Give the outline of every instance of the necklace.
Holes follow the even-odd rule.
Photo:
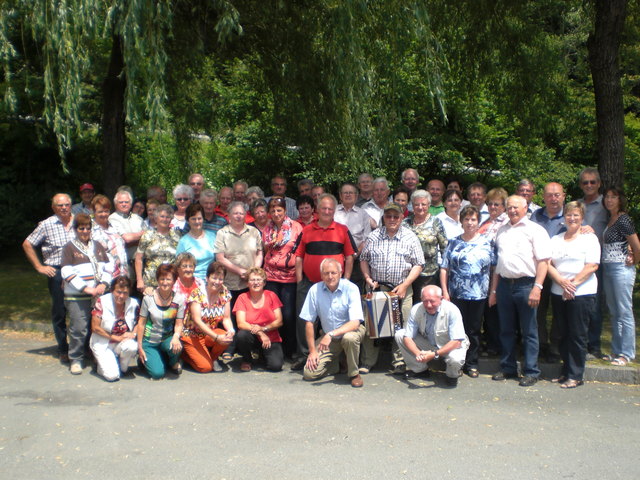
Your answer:
[[[163,297],[159,290],[155,290],[158,295],[159,299],[166,303],[166,302],[170,301],[173,296],[173,291],[171,291],[169,295],[165,297]]]

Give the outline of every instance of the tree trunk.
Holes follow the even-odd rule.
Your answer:
[[[103,170],[103,186],[105,194],[111,198],[115,193],[118,187],[124,183],[125,177],[124,167],[125,163],[126,140],[125,135],[125,120],[124,99],[126,83],[126,76],[124,70],[124,62],[121,45],[121,38],[117,35],[112,35],[112,48],[107,75],[103,83],[103,116],[102,120]]]
[[[589,61],[594,87],[597,129],[597,150],[600,174],[605,187],[622,187],[624,170],[624,108],[619,66],[619,48],[626,15],[627,0],[596,0],[595,28],[588,40]]]

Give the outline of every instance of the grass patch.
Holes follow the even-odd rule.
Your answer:
[[[5,320],[21,322],[27,322],[50,323],[51,306],[46,277],[38,274],[20,251],[17,251],[0,260],[0,303],[3,307]]]

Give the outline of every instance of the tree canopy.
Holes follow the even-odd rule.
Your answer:
[[[109,191],[123,181],[139,189],[156,182],[170,187],[197,169],[216,187],[240,178],[265,187],[273,172],[283,172],[292,180],[308,177],[331,188],[365,170],[397,181],[402,168],[416,167],[423,177],[457,175],[468,183],[475,180],[512,189],[517,180],[526,176],[539,184],[554,180],[575,190],[576,173],[585,165],[596,165],[603,157],[592,66],[596,27],[603,17],[601,1],[521,0],[342,1],[174,0],[5,0],[0,7],[0,62],[2,66],[0,127],[28,133],[0,141],[0,156],[9,160],[4,177],[28,182],[23,154],[46,157],[51,178],[42,196],[91,180]],[[626,180],[638,177],[639,103],[638,2],[625,0],[617,61],[621,88],[624,128],[622,141]],[[3,193],[9,196],[16,187],[5,184]],[[20,139],[30,146],[18,150]]]

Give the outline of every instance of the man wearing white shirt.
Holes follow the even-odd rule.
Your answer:
[[[362,206],[362,207],[373,220],[378,227],[380,224],[384,210],[384,208],[389,202],[388,198],[390,193],[390,189],[388,185],[388,181],[383,177],[377,177],[373,183],[373,198]]]
[[[527,200],[521,196],[513,195],[507,199],[507,212],[510,221],[499,229],[496,238],[496,246],[498,254],[498,262],[492,278],[489,300],[489,306],[498,305],[501,347],[501,370],[492,377],[495,381],[518,377],[516,358],[516,350],[517,326],[520,326],[524,351],[523,376],[519,383],[522,387],[529,387],[536,383],[540,373],[537,362],[539,347],[536,313],[539,304],[551,254],[550,238],[544,229],[527,218]]]

